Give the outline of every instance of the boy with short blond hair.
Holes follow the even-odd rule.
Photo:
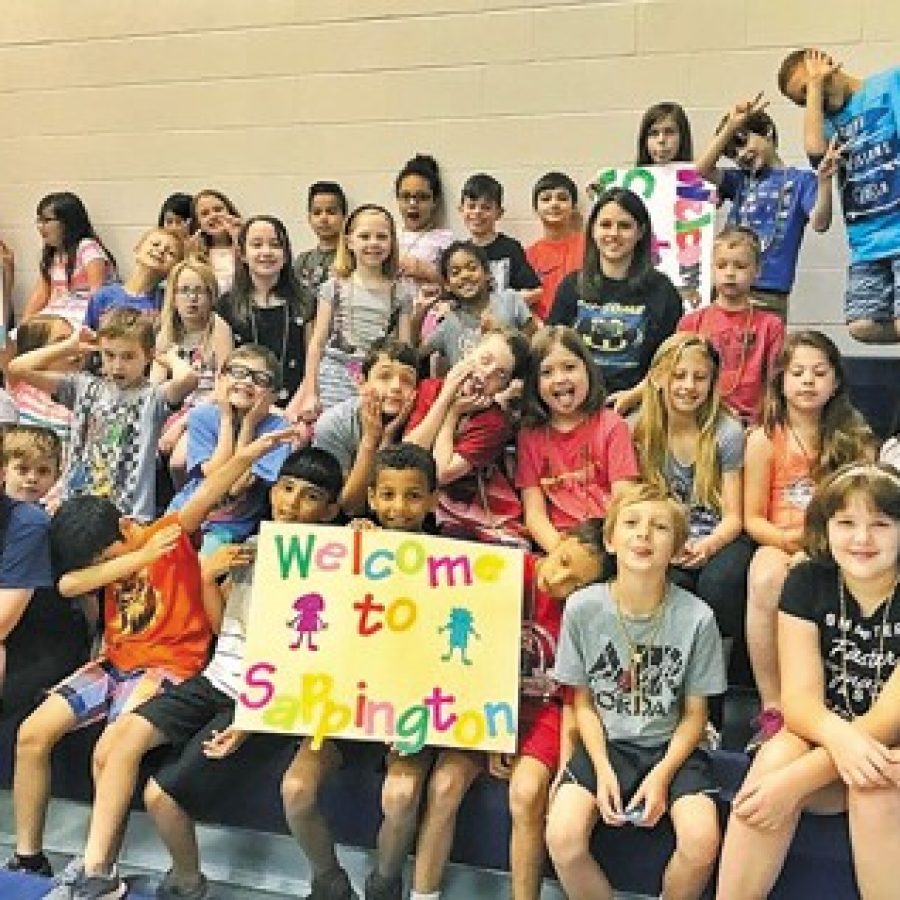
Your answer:
[[[48,539],[49,520],[45,512],[36,506],[59,478],[61,441],[53,431],[33,426],[11,426],[4,431],[0,456],[4,488],[0,503],[0,690],[5,706],[15,708],[26,705],[44,688],[68,672],[81,660],[86,649],[85,619],[75,608],[60,599],[53,588]]]
[[[63,499],[87,494],[109,498],[123,514],[144,522],[153,519],[156,513],[156,454],[160,435],[166,419],[196,387],[198,376],[189,364],[172,353],[165,359],[173,377],[161,385],[150,384],[146,373],[154,354],[155,342],[153,324],[138,310],[120,306],[106,313],[94,344],[76,330],[67,339],[14,358],[9,365],[9,374],[51,394],[55,400],[73,410],[69,456],[63,476]],[[102,376],[82,372],[73,374],[53,371],[53,364],[62,358],[99,349]]]
[[[96,332],[105,313],[113,308],[126,307],[139,310],[155,322],[161,307],[160,285],[164,282],[173,266],[184,257],[184,247],[182,239],[176,234],[161,227],[157,227],[145,232],[134,248],[134,268],[124,283],[113,282],[100,287],[89,300],[85,316],[85,325]]]

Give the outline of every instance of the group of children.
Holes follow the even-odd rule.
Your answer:
[[[342,765],[383,768],[382,820],[365,898],[400,898],[406,854],[415,846],[412,898],[438,898],[461,798],[485,769],[510,780],[512,896],[520,900],[539,896],[546,844],[568,897],[612,896],[589,842],[595,825],[652,827],[668,812],[677,842],[662,883],[665,898],[700,897],[719,857],[721,841],[708,756],[699,748],[708,724],[708,699],[725,691],[728,653],[745,644],[762,701],[755,761],[735,804],[722,851],[721,897],[763,897],[776,878],[802,809],[849,809],[857,877],[866,899],[890,896],[882,861],[900,837],[900,744],[899,607],[900,475],[875,461],[879,443],[850,400],[839,352],[819,331],[784,332],[803,224],[829,227],[832,177],[866,169],[867,111],[890,78],[854,79],[821,52],[787,57],[778,84],[805,107],[807,151],[821,158],[816,172],[783,168],[762,96],[735,106],[696,165],[732,204],[728,224],[714,240],[712,304],[683,314],[683,297],[652,264],[650,219],[641,197],[620,187],[599,193],[582,229],[577,224],[578,188],[564,173],[546,173],[532,191],[545,236],[527,250],[499,231],[503,188],[485,173],[466,180],[459,205],[468,241],[437,225],[442,186],[434,159],[416,155],[395,178],[402,228],[386,208],[368,203],[351,210],[335,181],[311,185],[306,209],[318,246],[294,257],[284,223],[266,214],[243,219],[220,191],[172,195],[135,249],[133,272],[121,283],[77,196],[53,193],[38,204],[42,271],[4,364],[5,384],[19,420],[3,433],[0,521],[0,686],[10,711],[50,689],[17,732],[14,786],[16,848],[9,867],[50,874],[43,848],[52,748],[72,729],[107,720],[94,754],[95,799],[85,853],[50,896],[95,900],[125,893],[115,865],[142,758],[156,746],[176,749],[146,783],[144,802],[173,860],[158,896],[194,900],[208,896],[193,825],[217,793],[253,765],[276,764],[284,744],[233,728],[257,529],[262,520],[377,526],[522,547],[527,552],[522,606],[557,642],[553,691],[522,695],[518,755],[501,761],[468,751],[427,748],[415,754],[345,741],[298,743],[281,781],[286,819],[311,864],[313,900],[345,900],[355,896],[316,800],[322,782]],[[847,195],[852,216],[851,329],[861,339],[896,340],[897,298],[887,286],[884,249],[895,215]],[[676,103],[649,109],[640,127],[638,164],[691,160],[688,118]],[[100,653],[73,672],[97,633]],[[825,143],[823,116],[841,139]],[[715,168],[725,154],[738,168]]]

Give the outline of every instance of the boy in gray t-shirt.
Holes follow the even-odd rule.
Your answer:
[[[548,820],[547,843],[564,890],[571,896],[612,897],[611,886],[590,852],[590,834],[599,820],[613,827],[628,823],[651,828],[669,811],[677,844],[664,875],[665,893],[700,897],[713,869],[719,842],[716,807],[709,795],[715,789],[707,756],[697,749],[707,723],[707,697],[726,690],[722,644],[711,610],[698,598],[667,581],[667,569],[688,536],[685,510],[654,486],[638,483],[618,491],[608,512],[604,529],[607,550],[617,557],[617,575],[611,582],[582,589],[570,598],[565,608],[554,674],[558,681],[573,688],[573,712],[580,742],[561,775]]]

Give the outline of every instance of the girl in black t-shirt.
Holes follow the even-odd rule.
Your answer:
[[[900,474],[889,465],[853,464],[840,469],[820,484],[807,510],[804,543],[810,559],[791,570],[781,595],[778,629],[785,728],[762,746],[735,801],[723,851],[718,896],[729,899],[766,896],[776,881],[802,811],[825,813],[848,811],[855,872],[861,895],[866,899],[896,897],[896,876],[889,863],[900,847],[900,582]]]

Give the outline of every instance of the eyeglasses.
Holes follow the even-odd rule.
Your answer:
[[[36,217],[35,221],[35,225],[39,226],[45,224],[47,224],[60,221],[56,216],[45,215]]]
[[[231,364],[224,367],[223,373],[239,381],[249,380],[256,386],[262,388],[270,388],[274,387],[275,381],[274,376],[269,372],[260,370],[256,370],[244,365],[236,364]]]
[[[402,203],[409,203],[413,202],[420,203],[424,203],[433,200],[433,195],[431,192],[400,192],[398,195],[398,200]]]
[[[179,297],[199,299],[209,295],[209,290],[205,287],[193,287],[183,286],[177,288],[175,292]]]

